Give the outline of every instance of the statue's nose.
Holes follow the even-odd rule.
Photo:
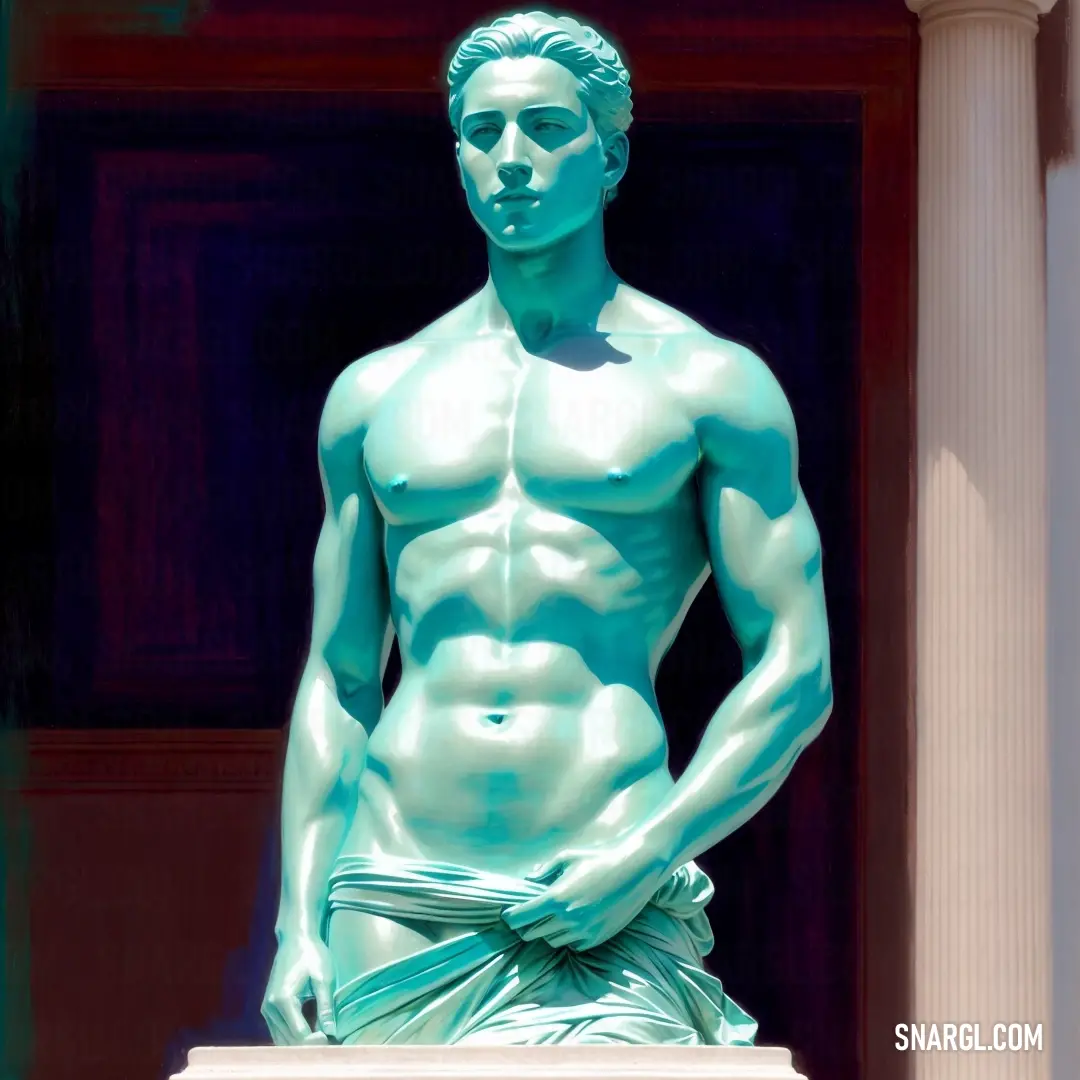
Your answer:
[[[531,175],[531,168],[528,164],[517,162],[511,162],[498,165],[498,175],[505,188],[517,188],[526,186]]]

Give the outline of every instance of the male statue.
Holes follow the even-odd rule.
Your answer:
[[[275,1043],[585,1043],[752,1044],[757,1026],[701,965],[713,942],[704,909],[713,887],[693,860],[749,819],[774,793],[832,710],[829,645],[818,532],[799,485],[795,427],[787,399],[761,359],[618,279],[604,255],[603,211],[628,167],[629,75],[611,44],[575,20],[534,12],[501,18],[471,33],[453,57],[448,77],[458,169],[470,211],[486,236],[491,276],[478,292],[411,338],[353,362],[330,388],[317,439],[326,513],[314,556],[314,609],[310,648],[291,719],[282,804],[283,869],[276,958],[262,1009]],[[710,571],[745,659],[743,676],[712,718],[689,766],[674,780],[654,687],[658,666]],[[403,658],[400,685],[385,705],[380,681],[394,632]]]

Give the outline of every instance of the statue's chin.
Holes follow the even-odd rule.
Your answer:
[[[556,245],[575,233],[579,229],[542,229],[525,222],[500,222],[496,228],[489,223],[478,222],[485,234],[494,245],[507,252],[518,254],[522,253],[539,252]]]
[[[489,234],[494,244],[505,251],[519,253],[523,252],[538,251],[556,242],[556,237],[532,235],[526,230],[519,230],[512,227],[494,234]]]

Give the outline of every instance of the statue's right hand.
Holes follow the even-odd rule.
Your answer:
[[[298,1045],[306,1043],[324,1043],[335,1038],[336,1032],[333,1004],[333,965],[330,953],[324,942],[306,936],[284,937],[279,944],[261,1010],[276,1045]],[[313,998],[316,1004],[316,1025],[314,1031],[303,1015],[302,1005]]]

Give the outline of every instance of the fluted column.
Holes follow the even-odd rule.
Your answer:
[[[1054,0],[907,0],[920,17],[922,34],[919,139],[918,471],[915,834],[914,1021],[980,1023],[983,1043],[992,1041],[994,1023],[1044,1023],[1044,1052],[936,1052],[915,1054],[913,1075],[921,1080],[1048,1080],[1050,1004],[1048,755],[1047,747],[1045,355],[1044,235],[1037,140],[1034,43],[1038,20]]]

